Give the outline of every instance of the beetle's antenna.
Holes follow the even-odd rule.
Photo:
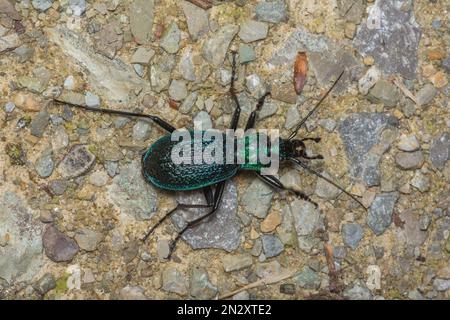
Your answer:
[[[326,181],[334,186],[350,197],[366,210],[368,210],[366,208],[356,197],[345,190],[340,186],[331,180],[327,178],[318,172],[306,165],[306,164],[295,158],[289,158],[289,160],[300,166],[311,173]]]
[[[119,115],[137,117],[146,118],[150,119],[159,125],[164,129],[170,132],[174,131],[174,128],[169,124],[167,122],[156,116],[151,115],[125,111],[119,110],[107,109],[103,108],[91,107],[85,105],[81,105],[70,103],[69,103],[65,101],[58,100],[57,98],[52,100],[55,102],[65,104],[78,108],[84,109],[86,110],[105,113],[110,114],[115,114]]]
[[[340,74],[336,81],[333,84],[323,96],[313,109],[308,113],[306,117],[302,119],[295,129],[289,137],[288,140],[292,140],[296,135],[301,127],[318,108],[324,100],[333,89],[339,81],[343,75],[345,71],[344,69]]]

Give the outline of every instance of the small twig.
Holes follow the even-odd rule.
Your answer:
[[[329,244],[324,244],[325,254],[329,272],[329,277],[330,279],[329,284],[329,288],[330,292],[335,293],[339,293],[341,290],[341,285],[339,284],[339,280],[338,273],[335,268],[334,260],[333,255],[333,247]]]
[[[402,79],[397,76],[393,76],[392,78],[395,85],[402,91],[404,95],[411,99],[417,106],[418,104],[417,99],[411,91],[407,88],[406,87],[403,82]]]
[[[212,1],[208,0],[186,0],[188,1],[195,5],[200,7],[205,10],[210,9],[212,6]]]
[[[240,292],[254,288],[264,285],[267,285],[276,283],[287,279],[290,278],[296,274],[296,272],[288,270],[280,274],[272,276],[269,276],[265,278],[244,286],[240,288],[225,294],[219,297],[219,299],[225,299],[230,297]]]

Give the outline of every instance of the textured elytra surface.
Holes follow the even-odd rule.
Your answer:
[[[214,158],[208,157],[213,153],[204,152],[209,147],[214,146],[214,140],[204,140],[195,139],[194,132],[189,132],[192,139],[188,139],[181,141],[172,141],[171,135],[164,136],[152,145],[143,158],[143,165],[144,175],[150,182],[163,189],[174,190],[193,190],[225,180],[235,175],[239,166],[232,164],[222,164],[214,162]],[[226,157],[226,143],[222,144],[223,157]],[[188,163],[176,163],[174,158],[180,156],[180,162],[185,161]],[[180,148],[173,152],[175,147]],[[222,135],[223,138],[225,142],[225,135]],[[226,159],[222,159],[224,163]],[[183,153],[183,150],[188,151]]]

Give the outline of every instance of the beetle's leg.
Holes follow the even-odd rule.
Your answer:
[[[205,197],[207,204],[188,204],[178,203],[176,207],[164,215],[155,225],[151,227],[142,240],[143,241],[145,242],[148,238],[158,226],[162,224],[167,218],[171,217],[173,213],[180,209],[189,208],[209,208],[213,207],[213,195],[211,187],[208,186],[203,189]]]
[[[306,194],[300,191],[294,190],[283,185],[281,181],[277,178],[275,176],[269,175],[263,175],[259,172],[255,171],[256,175],[265,182],[272,186],[273,187],[280,189],[289,191],[294,193],[294,194],[302,199],[311,203],[315,206],[317,207],[318,206],[316,202],[312,201]]]
[[[94,111],[103,113],[120,115],[124,116],[128,116],[146,118],[150,119],[157,124],[162,128],[170,133],[171,133],[177,129],[166,121],[157,116],[126,111],[109,109],[93,107],[84,106],[65,102],[66,101],[60,101],[56,98],[54,101],[65,104],[75,107],[91,111]]]
[[[256,120],[256,117],[258,113],[264,104],[264,102],[266,98],[270,93],[271,92],[266,92],[258,101],[255,110],[252,111],[249,117],[246,125],[245,130],[247,130],[251,128],[254,128]]]
[[[171,243],[170,248],[170,252],[168,258],[169,259],[174,250],[177,243],[185,231],[191,228],[200,224],[205,219],[209,217],[214,214],[217,210],[220,204],[222,197],[224,191],[225,181],[224,181],[217,184],[214,194],[214,203],[213,203],[211,211],[207,213],[207,214],[189,222],[187,224],[177,235],[173,241]]]
[[[234,129],[233,130],[237,129],[241,111],[241,109],[238,98],[236,94],[234,84],[235,84],[236,68],[236,52],[232,52],[232,74],[231,79],[230,90],[229,91],[232,98],[235,103],[236,107],[234,112],[232,118],[230,125],[230,129]]]

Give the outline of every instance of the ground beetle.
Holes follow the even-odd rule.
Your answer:
[[[174,213],[177,209],[186,208],[210,208],[209,212],[203,216],[189,222],[177,235],[170,245],[170,254],[172,253],[178,240],[187,229],[199,224],[206,218],[215,213],[219,206],[226,181],[236,175],[239,170],[252,170],[261,179],[273,187],[292,192],[299,197],[316,205],[307,195],[300,191],[285,187],[279,179],[272,175],[262,175],[260,171],[263,165],[257,164],[252,166],[239,164],[174,164],[171,159],[171,150],[178,141],[171,141],[171,134],[177,129],[164,120],[156,116],[123,111],[76,105],[72,105],[88,110],[125,116],[149,118],[169,133],[158,140],[142,155],[142,171],[146,181],[161,189],[177,191],[203,189],[207,204],[184,204],[180,203],[157,222],[147,233],[143,239],[144,242],[159,225]],[[359,200],[332,181],[308,166],[302,159],[324,159],[321,155],[311,157],[306,154],[306,147],[304,142],[309,140],[318,143],[321,138],[312,138],[294,139],[298,131],[310,116],[314,113],[342,76],[344,72],[343,70],[337,79],[316,105],[296,127],[288,139],[280,139],[279,146],[279,154],[280,160],[294,163],[311,173],[325,180],[349,196],[363,207]],[[241,110],[234,86],[236,71],[236,53],[233,52],[231,82],[229,92],[236,106],[234,113],[231,120],[230,129],[237,129]],[[245,130],[254,128],[257,114],[263,105],[268,92],[258,100],[255,110],[251,112]],[[65,103],[64,101],[59,101],[56,97],[55,101]],[[207,143],[202,143],[204,148]]]

